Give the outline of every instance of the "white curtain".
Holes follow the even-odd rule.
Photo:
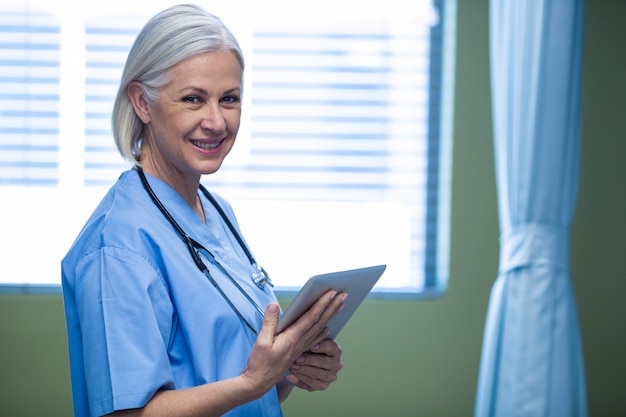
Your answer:
[[[583,0],[492,0],[490,4],[490,42],[495,159],[501,239],[499,272],[492,289],[485,329],[474,417],[587,416],[587,405],[582,347],[574,295],[570,277],[569,241],[570,227],[575,207],[579,169],[581,72]]]

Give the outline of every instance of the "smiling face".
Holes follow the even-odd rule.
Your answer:
[[[128,93],[137,114],[145,125],[141,151],[141,165],[146,172],[161,179],[180,191],[188,187],[195,190],[201,175],[217,172],[233,145],[240,125],[242,84],[242,69],[234,54],[228,50],[198,54],[178,64],[170,71],[168,84],[159,90],[156,102],[151,103],[145,99],[140,83],[130,83]]]

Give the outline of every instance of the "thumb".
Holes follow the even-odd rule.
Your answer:
[[[263,322],[261,331],[259,335],[266,334],[273,339],[275,334],[277,325],[279,318],[280,313],[280,309],[277,303],[270,303],[266,308],[265,313],[263,317]]]

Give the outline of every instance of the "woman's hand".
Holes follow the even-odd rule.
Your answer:
[[[341,309],[347,294],[339,294],[335,291],[328,291],[305,313],[295,322],[279,334],[275,334],[279,316],[278,304],[272,303],[266,308],[262,327],[248,360],[248,364],[242,372],[241,376],[250,384],[250,388],[256,395],[261,396],[279,382],[287,370],[293,365],[299,366],[299,377],[292,375],[289,382],[309,390],[322,389],[336,378],[336,374],[341,367],[339,360],[341,351],[336,343],[324,340],[328,333],[327,324]],[[296,364],[297,359],[302,362]],[[306,354],[302,353],[307,351],[311,351]],[[303,363],[301,357],[305,359]]]
[[[286,378],[288,382],[298,387],[309,391],[324,390],[333,382],[337,379],[337,374],[342,368],[341,357],[342,351],[339,345],[333,340],[324,340],[316,345],[296,359],[295,363],[290,368],[290,374]]]

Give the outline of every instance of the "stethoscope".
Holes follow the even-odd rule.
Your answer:
[[[164,216],[174,228],[185,243],[195,264],[218,291],[237,315],[244,323],[248,327],[258,336],[258,331],[252,326],[221,288],[209,271],[205,263],[202,261],[201,254],[211,261],[210,262],[218,267],[221,271],[255,308],[262,317],[264,313],[262,309],[221,264],[209,250],[195,240],[189,237],[186,233],[174,219],[156,195],[148,182],[146,177],[141,167],[135,166],[144,188],[154,203]],[[262,290],[264,290],[266,284],[274,286],[272,281],[267,273],[256,261],[232,223],[219,204],[203,185],[199,183],[199,188],[205,196],[216,209],[246,255],[253,269],[251,277],[256,286]]]

